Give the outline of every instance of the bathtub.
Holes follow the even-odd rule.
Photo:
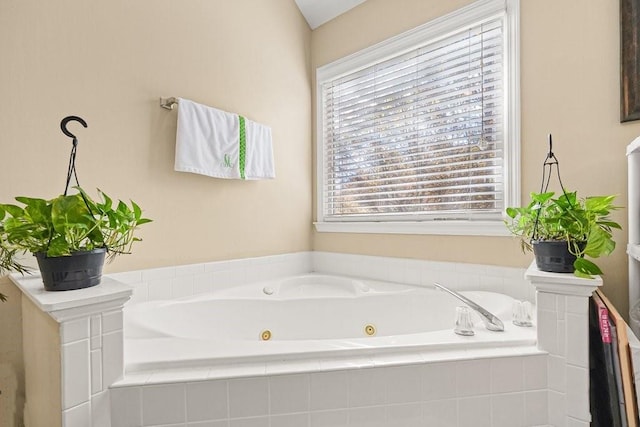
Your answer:
[[[410,363],[481,356],[484,350],[489,358],[496,351],[516,355],[532,349],[536,343],[536,328],[520,328],[511,323],[512,298],[501,294],[478,291],[460,292],[500,318],[505,325],[505,332],[488,332],[476,314],[475,335],[468,337],[456,335],[453,331],[455,307],[463,304],[452,296],[432,288],[327,275],[309,274],[277,280],[250,284],[179,299],[150,301],[126,306],[124,312],[124,348],[126,373],[175,368],[206,368],[222,377],[233,367],[244,366],[244,372],[250,375],[375,366],[380,366],[397,361]]]

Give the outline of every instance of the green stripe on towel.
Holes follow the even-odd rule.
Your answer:
[[[246,135],[245,122],[245,118],[239,115],[239,166],[241,179],[245,180],[245,169],[246,147]]]

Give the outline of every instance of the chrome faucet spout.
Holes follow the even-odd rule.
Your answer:
[[[504,324],[499,318],[488,311],[487,310],[471,300],[455,291],[452,290],[438,283],[434,282],[435,287],[444,291],[448,293],[463,302],[479,314],[486,328],[491,331],[504,331]]]

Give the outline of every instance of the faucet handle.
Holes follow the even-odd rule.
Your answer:
[[[515,300],[513,304],[512,315],[512,323],[517,326],[524,327],[529,327],[533,326],[532,319],[532,307],[530,301],[523,301]]]
[[[473,329],[473,323],[471,317],[471,311],[469,307],[465,306],[456,306],[456,312],[455,325],[454,332],[459,335],[466,336],[473,336],[475,333]]]

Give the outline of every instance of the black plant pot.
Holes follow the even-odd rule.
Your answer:
[[[574,268],[573,264],[577,257],[569,251],[568,244],[566,241],[534,241],[532,242],[537,268],[542,271],[560,273],[570,273],[574,272]]]
[[[51,257],[47,257],[45,253],[35,253],[38,263],[45,289],[48,291],[62,291],[80,289],[95,286],[100,284],[106,251],[105,247],[89,251],[74,252],[69,256]]]

